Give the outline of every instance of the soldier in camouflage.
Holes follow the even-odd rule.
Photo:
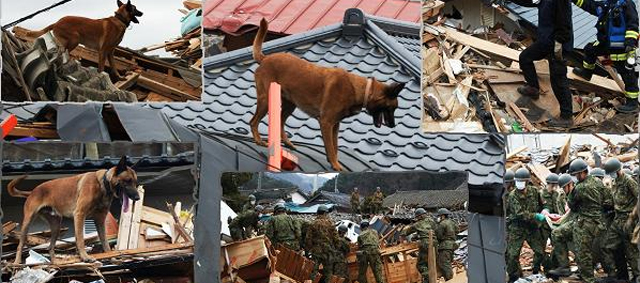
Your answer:
[[[295,222],[293,218],[286,214],[286,209],[284,204],[278,203],[274,209],[274,215],[265,225],[265,234],[270,240],[273,246],[276,247],[280,244],[295,251],[300,251],[300,242],[301,232],[299,226]]]
[[[421,275],[423,282],[427,283],[429,282],[428,271],[428,256],[429,246],[432,245],[437,249],[438,245],[438,240],[436,232],[437,224],[427,213],[423,208],[418,208],[415,212],[417,222],[407,228],[403,231],[403,235],[406,236],[416,233],[416,238],[419,244],[419,252],[417,264],[417,268]],[[433,236],[433,243],[429,243],[429,233],[431,232]]]
[[[598,263],[602,263],[601,265],[606,274],[611,274],[615,273],[615,266],[621,266],[626,264],[624,257],[616,256],[612,262],[608,262],[609,258],[605,254],[604,246],[606,245],[606,239],[604,236],[608,233],[608,229],[610,229],[615,215],[613,205],[613,192],[610,186],[605,185],[604,181],[606,174],[605,170],[601,168],[595,168],[589,171],[589,175],[596,177],[595,180],[601,185],[603,198],[603,218],[602,223],[603,229],[601,232],[603,236],[597,240],[593,255],[594,257],[594,262]]]
[[[545,217],[541,212],[545,209],[543,201],[540,197],[538,189],[529,184],[530,178],[530,174],[528,170],[524,168],[520,168],[515,173],[515,181],[516,189],[509,194],[507,205],[511,213],[507,215],[509,222],[507,250],[507,272],[509,276],[509,282],[515,282],[522,276],[522,272],[519,259],[521,250],[525,240],[534,252],[533,265],[533,274],[539,273],[544,259],[544,244],[542,240],[541,223],[545,221]]]
[[[546,177],[546,186],[539,191],[540,196],[547,209],[547,213],[560,214],[564,214],[564,208],[563,195],[565,194],[558,189],[558,181],[559,175],[552,173]],[[547,241],[551,238],[551,233],[552,231],[550,226],[545,224],[541,225],[542,242],[546,245]],[[556,264],[551,255],[547,255],[545,251],[545,253],[543,265],[546,270],[553,268]]]
[[[632,231],[625,227],[626,222],[635,205],[638,200],[638,183],[622,171],[622,164],[618,159],[612,158],[605,163],[605,171],[614,180],[613,187],[613,200],[615,215],[611,226],[607,229],[603,249],[604,251],[605,263],[609,264],[616,262],[615,257],[620,256],[623,260],[622,264],[616,264],[616,271],[609,274],[609,277],[624,280],[628,280],[628,269],[630,267],[634,278],[632,282],[636,282],[638,275],[638,246],[631,243]]]
[[[252,194],[248,196],[248,202],[243,205],[242,212],[248,211],[250,210],[254,210],[256,205],[256,197]]]
[[[551,234],[551,238],[553,243],[553,253],[552,257],[554,260],[557,268],[549,271],[548,273],[553,276],[560,277],[566,277],[571,275],[571,271],[569,264],[568,252],[572,246],[573,248],[573,227],[575,223],[576,213],[569,210],[558,227],[554,229]],[[567,174],[562,174],[558,179],[558,186],[563,189],[563,192],[567,195],[571,194],[576,185],[571,175]],[[571,248],[571,249],[575,254],[575,249]]]
[[[350,202],[353,214],[359,214],[361,213],[360,208],[360,197],[357,186],[356,188],[355,186],[351,195]]]
[[[451,264],[453,260],[454,252],[458,247],[456,242],[457,226],[449,217],[451,213],[447,208],[440,208],[437,213],[438,213],[439,221],[436,228],[436,236],[438,240],[437,259],[438,272],[444,277],[446,281],[450,280],[454,277],[453,269]]]
[[[233,241],[237,241],[246,239],[250,238],[253,234],[253,232],[258,230],[258,225],[259,217],[263,210],[263,208],[261,205],[257,205],[254,210],[248,210],[240,213],[234,219],[229,221],[229,227],[231,235]]]
[[[380,187],[377,187],[373,197],[374,214],[378,214],[382,212],[383,203],[384,197],[383,193],[381,191]]]
[[[344,282],[349,282],[347,257],[350,251],[350,245],[351,241],[346,237],[346,233],[348,230],[347,226],[343,225],[338,227],[338,244],[336,248],[336,259],[334,269],[335,274],[343,278],[348,279]]]
[[[358,264],[358,283],[368,283],[366,274],[369,267],[371,267],[376,283],[386,283],[382,274],[382,264],[379,243],[380,240],[377,231],[369,228],[369,222],[365,220],[360,223],[361,232],[357,240],[358,244],[357,258]]]
[[[574,226],[573,234],[576,247],[576,259],[580,275],[585,283],[595,283],[594,268],[594,248],[599,245],[598,240],[604,230],[603,219],[603,205],[606,200],[605,192],[606,188],[595,177],[588,175],[588,165],[583,159],[576,159],[570,163],[569,170],[569,174],[577,178],[577,183],[574,189],[568,196],[568,204],[571,210],[577,214],[576,223]]]
[[[338,244],[338,236],[337,232],[328,216],[329,209],[324,205],[319,205],[317,212],[317,218],[309,225],[306,233],[305,242],[306,251],[311,254],[312,258],[315,263],[313,274],[317,274],[320,265],[323,265],[322,274],[322,279],[318,282],[327,283],[333,275],[335,262],[335,254]]]

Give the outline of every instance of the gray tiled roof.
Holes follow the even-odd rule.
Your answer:
[[[469,198],[469,190],[414,190],[412,191],[399,191],[386,197],[383,202],[384,207],[392,207],[396,204],[400,204],[417,207],[422,207],[428,209],[440,208],[442,207],[452,209],[463,209],[463,205]]]
[[[588,43],[596,40],[596,31],[595,24],[598,18],[589,14],[575,5],[572,5],[573,28],[574,32],[574,48],[583,49],[586,45]],[[536,8],[523,7],[513,3],[509,2],[506,6],[509,10],[521,18],[526,22],[537,28],[538,23],[538,9]]]

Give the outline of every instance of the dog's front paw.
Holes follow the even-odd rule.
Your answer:
[[[86,263],[91,263],[96,262],[96,259],[92,257],[88,256],[84,257],[83,256],[82,261]]]
[[[262,140],[258,141],[255,143],[259,146],[268,147],[268,143]]]

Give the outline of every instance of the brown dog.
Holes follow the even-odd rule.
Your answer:
[[[310,116],[318,119],[327,157],[334,170],[340,171],[342,168],[338,161],[338,138],[339,126],[342,119],[358,114],[364,107],[373,118],[373,122],[376,127],[386,126],[395,127],[394,112],[398,105],[398,96],[404,87],[404,83],[394,83],[390,85],[386,85],[371,78],[366,78],[350,73],[343,69],[322,67],[313,64],[288,53],[279,53],[264,55],[262,51],[262,45],[268,29],[268,22],[263,18],[253,44],[253,57],[260,65],[255,72],[255,79],[257,91],[257,109],[250,122],[254,141],[259,145],[267,146],[258,133],[258,124],[268,111],[268,90],[271,83],[276,82],[281,85],[282,93],[282,139],[287,146],[294,148],[284,130],[284,123],[297,107]]]
[[[138,184],[135,170],[136,164],[131,167],[126,166],[126,157],[122,156],[118,165],[106,170],[101,170],[89,172],[74,176],[50,180],[39,185],[31,191],[17,190],[16,185],[28,176],[22,176],[13,180],[7,186],[10,196],[26,198],[23,210],[24,214],[21,229],[21,235],[15,261],[16,265],[21,263],[21,253],[29,228],[34,216],[38,215],[47,220],[51,228],[51,242],[49,250],[52,263],[54,260],[54,249],[60,229],[62,217],[73,218],[74,222],[75,235],[78,252],[82,260],[86,262],[95,261],[85,252],[84,237],[84,222],[86,218],[94,219],[102,246],[104,251],[111,251],[106,239],[105,222],[113,198],[120,198],[124,195],[135,201],[140,199],[137,189]]]
[[[118,79],[122,78],[115,67],[114,50],[122,40],[125,32],[130,23],[139,23],[137,17],[144,15],[135,6],[131,4],[130,0],[125,4],[118,0],[117,1],[118,8],[114,16],[101,19],[91,19],[82,17],[72,16],[63,17],[55,23],[48,26],[42,30],[29,32],[27,35],[31,37],[38,37],[52,30],[55,37],[63,48],[71,53],[80,43],[88,48],[98,51],[98,68],[99,72],[104,71],[105,63],[108,58],[112,75]]]

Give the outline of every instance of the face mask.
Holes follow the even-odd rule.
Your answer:
[[[256,201],[251,201],[251,204],[254,205],[255,205]]]
[[[515,184],[517,189],[520,190],[524,190],[525,188],[526,182],[524,181],[516,181]]]
[[[578,182],[578,178],[575,176],[573,176],[571,177],[574,184]]]

